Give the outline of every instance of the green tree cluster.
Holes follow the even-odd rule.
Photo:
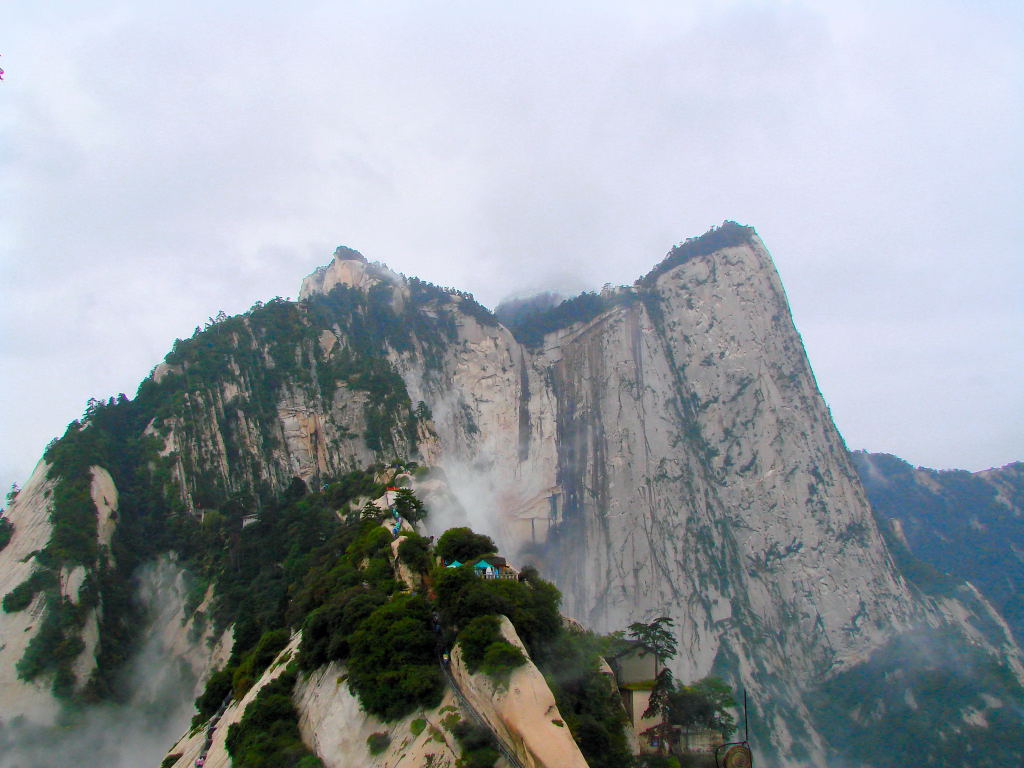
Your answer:
[[[500,631],[500,621],[498,615],[484,615],[473,618],[458,634],[457,639],[463,651],[463,657],[470,672],[474,673],[480,668],[495,681],[505,681],[511,671],[525,663],[525,658],[520,650],[505,640]]]
[[[2,551],[9,543],[13,535],[14,526],[12,522],[6,517],[0,514],[0,551]]]
[[[395,494],[394,507],[402,517],[412,523],[423,520],[427,515],[427,511],[421,500],[418,499],[412,491],[406,488],[400,488]]]
[[[335,542],[333,556],[327,555],[311,567],[293,597],[289,613],[293,622],[302,622],[303,634],[298,661],[302,669],[314,669],[331,661],[344,661],[349,667],[349,682],[365,708],[387,719],[399,718],[416,707],[437,704],[443,687],[437,663],[430,605],[423,596],[400,594],[390,559],[392,535],[374,519],[356,519],[356,535]],[[424,556],[429,569],[429,549],[420,537],[410,537],[400,545],[399,556],[416,565],[418,556]]]
[[[76,606],[57,592],[47,596],[47,606],[41,626],[16,666],[18,675],[22,680],[31,681],[46,673],[53,673],[52,692],[59,698],[66,699],[70,697],[76,682],[72,669],[74,662],[85,647],[80,632],[82,621],[82,606]]]
[[[289,669],[262,688],[254,700],[248,705],[240,722],[231,725],[228,730],[226,743],[234,768],[322,768],[322,762],[312,754],[302,741],[298,726],[298,714],[292,701],[292,693],[296,680],[295,669]]]
[[[492,733],[486,728],[476,723],[465,720],[461,720],[452,727],[452,732],[461,748],[460,768],[492,768],[500,756]]]
[[[367,559],[385,591],[379,601],[386,600],[386,590],[394,588],[393,574],[384,551],[390,536],[378,525],[353,518],[341,522],[333,509],[336,504],[347,505],[353,495],[384,490],[366,479],[372,473],[352,473],[316,493],[308,492],[304,483],[293,482],[278,501],[260,508],[256,523],[241,529],[245,507],[226,508],[215,530],[202,530],[195,540],[190,562],[216,585],[212,617],[221,626],[234,619],[234,646],[227,667],[209,680],[206,692],[197,701],[197,709],[208,717],[222,698],[225,677],[237,696],[245,692],[288,640],[291,628],[297,628],[343,584],[352,587],[363,580],[356,563]],[[314,629],[310,643],[321,639]]]
[[[688,685],[680,685],[674,680],[670,670],[666,668],[659,673],[647,709],[644,713],[645,717],[660,716],[661,722],[649,729],[648,733],[658,737],[666,743],[673,741],[680,730],[709,729],[719,731],[726,740],[736,731],[736,724],[730,710],[736,706],[730,687],[720,678],[710,676]]]
[[[601,669],[602,657],[610,651],[612,640],[588,632],[578,634],[563,630],[535,657],[555,697],[560,713],[591,768],[618,768],[631,765],[632,759],[624,728],[628,720],[619,695]]]
[[[435,637],[432,628],[430,607],[426,599],[417,595],[400,595],[378,608],[360,623],[350,640],[351,652],[348,661],[350,683],[365,709],[387,719],[398,719],[418,707],[433,707],[440,703],[444,685],[436,660]]]
[[[506,579],[483,579],[474,574],[469,567],[439,569],[435,581],[438,604],[447,625],[461,628],[477,617],[488,615],[504,615],[509,618],[523,642],[532,654],[557,635],[561,628],[561,617],[559,610],[561,595],[553,585],[539,578],[529,583]]]
[[[290,639],[290,632],[286,627],[265,631],[253,649],[244,655],[232,675],[232,691],[234,698],[239,699],[244,696],[274,659],[287,645]]]
[[[387,602],[387,594],[382,590],[365,585],[353,585],[335,595],[331,595],[324,604],[310,613],[303,626],[303,636],[300,648],[300,664],[303,669],[312,670],[332,661],[345,661],[351,652],[350,637],[362,621]]]
[[[430,571],[433,565],[433,560],[429,543],[427,539],[414,534],[403,536],[398,549],[398,555],[413,571],[424,574]]]
[[[215,714],[226,697],[232,694],[233,686],[233,670],[227,667],[212,672],[208,679],[203,692],[195,701],[197,712],[193,717],[192,722],[193,728],[207,721]]]
[[[387,749],[391,742],[391,738],[389,734],[382,732],[375,732],[369,736],[366,741],[370,755],[377,755],[382,753]]]
[[[2,602],[3,612],[12,613],[23,610],[29,606],[37,594],[41,591],[55,592],[58,586],[57,574],[51,569],[47,568],[35,568],[28,578],[5,595]]]
[[[475,533],[469,527],[458,527],[449,529],[439,537],[435,548],[437,553],[445,563],[456,561],[466,563],[483,555],[497,552],[497,547],[491,538],[485,535]]]

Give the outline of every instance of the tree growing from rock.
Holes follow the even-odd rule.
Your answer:
[[[675,682],[670,670],[666,668],[661,672],[656,680],[644,717],[660,716],[660,722],[645,731],[644,735],[658,739],[661,747],[675,742],[679,732],[706,729],[719,731],[726,740],[736,731],[735,720],[729,710],[736,705],[731,688],[718,677],[707,677],[689,685],[680,685]]]
[[[423,503],[408,489],[402,488],[395,493],[394,507],[402,517],[411,522],[416,522],[421,520],[427,516],[427,511],[424,507]]]
[[[677,641],[671,630],[674,625],[674,620],[666,615],[655,619],[649,623],[637,622],[630,624],[628,628],[629,636],[644,649],[655,657],[656,662],[655,669],[656,678],[659,673],[657,665],[675,657],[677,653]]]

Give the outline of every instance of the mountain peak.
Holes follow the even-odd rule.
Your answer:
[[[327,294],[337,285],[345,285],[364,290],[380,281],[387,269],[381,265],[370,265],[365,257],[358,251],[347,246],[340,245],[334,250],[332,262],[319,268],[302,280],[299,296],[300,301],[314,294]]]
[[[728,248],[747,244],[757,237],[755,227],[740,224],[732,220],[727,220],[717,227],[712,227],[701,235],[689,238],[673,247],[662,261],[638,282],[649,284],[663,273],[695,257],[706,255]]]
[[[366,259],[359,251],[343,245],[339,245],[335,250],[333,256],[336,261],[358,261],[366,263]]]

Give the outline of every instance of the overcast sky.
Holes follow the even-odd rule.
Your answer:
[[[407,274],[469,290],[490,307],[509,293],[548,288],[573,290],[634,281],[674,244],[728,218],[755,226],[776,260],[823,394],[849,447],[896,453],[918,465],[980,469],[1024,458],[1024,53],[1024,4],[1017,2],[616,2],[291,2],[55,2],[5,2],[0,41],[0,290],[1,482],[24,482],[46,443],[82,412],[86,399],[133,391],[172,343],[219,310],[239,313],[258,299],[296,295],[301,279],[344,243]]]

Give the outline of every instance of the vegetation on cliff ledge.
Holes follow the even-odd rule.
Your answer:
[[[587,291],[561,302],[556,294],[544,293],[525,299],[510,300],[499,305],[495,313],[520,343],[530,347],[539,346],[547,335],[574,325],[588,322],[614,307],[629,304],[638,298],[636,292],[622,287],[619,291],[599,293]],[[641,288],[649,288],[660,275],[693,258],[710,254],[722,249],[749,243],[756,234],[754,228],[726,220],[720,227],[713,227],[701,236],[690,238],[673,248],[664,260],[637,282]]]
[[[292,693],[296,680],[295,669],[288,669],[274,680],[263,687],[246,709],[241,721],[229,727],[226,742],[233,768],[322,768],[322,763],[302,741],[298,726],[298,714],[292,701]]]
[[[690,238],[673,248],[663,260],[642,278],[639,282],[644,287],[650,287],[660,275],[689,260],[701,256],[709,255],[725,248],[740,246],[750,243],[756,235],[754,227],[742,225],[734,221],[727,220],[720,226],[711,228],[702,235]]]
[[[547,308],[543,308],[546,302],[538,303],[536,311],[529,311],[529,307],[505,314],[507,326],[518,342],[530,347],[539,346],[546,335],[574,325],[588,322],[614,307],[630,303],[636,298],[630,291],[624,289],[620,292],[609,294],[599,294],[591,291],[585,292]]]
[[[4,549],[10,541],[13,535],[14,524],[9,519],[2,515],[2,510],[0,510],[0,552]]]

